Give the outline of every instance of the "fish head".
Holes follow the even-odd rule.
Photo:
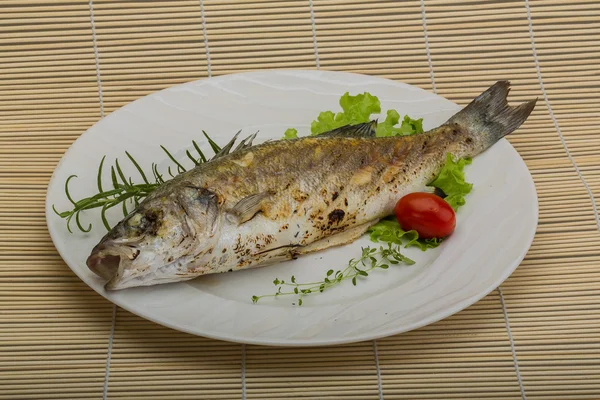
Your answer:
[[[124,219],[107,233],[105,237],[95,246],[87,260],[87,265],[92,271],[106,280],[105,290],[114,290],[185,280],[200,275],[216,242],[216,233],[219,223],[219,206],[216,194],[204,188],[184,185],[168,193],[148,198]]]

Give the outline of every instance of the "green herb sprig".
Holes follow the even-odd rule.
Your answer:
[[[342,282],[347,280],[351,280],[352,284],[356,286],[359,278],[368,276],[371,271],[375,269],[388,269],[390,265],[396,265],[403,263],[412,265],[416,262],[400,253],[400,246],[391,243],[387,243],[387,247],[380,246],[379,249],[370,247],[361,248],[362,252],[361,257],[357,259],[351,259],[345,269],[335,271],[331,268],[322,281],[315,282],[301,283],[297,282],[293,275],[288,282],[276,278],[272,283],[278,287],[276,293],[257,296],[252,296],[253,303],[257,303],[260,299],[268,297],[275,297],[292,295],[297,296],[297,305],[302,306],[304,297],[314,293],[321,293],[338,285]]]
[[[74,217],[77,228],[83,232],[88,232],[93,228],[91,223],[85,228],[81,222],[80,215],[82,211],[100,208],[102,221],[107,231],[111,228],[105,213],[110,209],[120,205],[124,216],[128,216],[130,205],[136,207],[142,199],[146,197],[161,185],[167,181],[159,171],[157,163],[152,163],[151,168],[154,180],[150,180],[133,156],[126,151],[126,155],[140,175],[141,182],[134,183],[131,177],[127,178],[123,172],[118,159],[110,166],[111,188],[105,190],[102,183],[102,176],[106,155],[101,159],[97,174],[97,194],[75,201],[69,190],[69,184],[76,175],[69,176],[65,183],[65,190],[66,196],[73,206],[71,210],[60,212],[53,206],[54,212],[62,218],[66,219],[68,231],[72,233],[71,222]],[[193,149],[199,154],[195,156],[187,149],[186,154],[195,166],[205,162],[209,161],[200,148],[196,141],[192,141]],[[176,173],[174,174],[169,165],[167,171],[171,178],[188,170],[161,144],[162,149],[174,165]],[[223,150],[203,130],[203,132],[216,156]]]

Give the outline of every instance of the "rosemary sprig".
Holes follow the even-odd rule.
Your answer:
[[[297,296],[297,305],[302,306],[304,297],[314,293],[321,293],[340,284],[342,282],[350,279],[353,285],[357,285],[359,278],[368,276],[370,272],[377,268],[384,269],[388,269],[390,264],[395,265],[402,263],[412,265],[416,262],[400,253],[401,246],[391,243],[387,243],[387,247],[381,246],[378,249],[370,247],[361,248],[362,252],[361,257],[357,259],[351,259],[345,269],[335,271],[331,269],[327,272],[325,278],[321,281],[316,282],[298,283],[293,275],[288,282],[276,278],[272,283],[278,287],[276,293],[257,296],[255,295],[251,297],[253,303],[257,303],[260,299],[268,297],[276,297],[289,295],[293,295]]]
[[[156,163],[152,163],[151,168],[154,182],[150,181],[139,164],[129,152],[125,151],[126,156],[138,172],[142,182],[135,183],[131,177],[127,178],[122,169],[118,159],[115,159],[115,164],[110,166],[110,173],[112,189],[104,190],[102,183],[103,170],[106,156],[101,159],[97,175],[97,194],[75,201],[69,190],[69,183],[76,175],[69,176],[65,183],[65,194],[73,206],[71,210],[60,212],[53,206],[54,212],[62,218],[66,219],[68,231],[72,233],[71,224],[72,219],[75,218],[76,227],[83,232],[89,232],[92,228],[91,224],[84,228],[79,217],[82,211],[100,208],[102,222],[106,229],[110,230],[111,226],[105,214],[111,208],[121,205],[124,217],[129,214],[129,206],[137,207],[140,201],[151,193],[166,181],[159,171]],[[185,153],[192,161],[195,166],[208,161],[195,140],[191,142],[198,155],[197,159],[189,150]],[[177,174],[173,175],[169,165],[168,172],[173,177],[181,173],[186,172],[186,168],[179,162],[172,155],[164,146],[160,146],[167,156],[174,164]],[[218,145],[203,132],[216,155],[221,151],[221,147]]]

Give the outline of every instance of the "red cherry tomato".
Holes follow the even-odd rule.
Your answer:
[[[416,192],[403,196],[397,203],[394,210],[397,219],[403,230],[416,230],[421,238],[442,238],[448,236],[454,231],[456,224],[456,218],[455,213],[451,206],[444,200],[438,196],[430,193],[420,192]]]

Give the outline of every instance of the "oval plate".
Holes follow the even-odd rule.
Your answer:
[[[339,98],[346,92],[356,94],[368,91],[381,100],[383,118],[389,108],[414,118],[424,118],[425,130],[439,126],[460,109],[458,105],[421,89],[389,80],[356,74],[319,71],[270,71],[229,75],[175,86],[140,99],[112,113],[80,136],[66,153],[54,171],[47,193],[46,212],[48,228],[57,250],[72,270],[93,289],[115,304],[139,316],[181,331],[222,340],[265,345],[332,345],[378,338],[411,330],[448,317],[481,299],[507,279],[523,259],[534,237],[538,217],[537,198],[532,178],[525,164],[513,147],[504,139],[479,156],[466,168],[467,180],[475,184],[466,205],[458,211],[455,233],[439,247],[425,252],[412,248],[402,251],[418,262],[412,266],[396,266],[387,270],[377,270],[354,286],[348,280],[324,293],[305,297],[303,307],[294,306],[294,297],[261,300],[257,305],[252,303],[251,296],[275,292],[272,280],[295,276],[298,281],[322,280],[329,269],[344,269],[350,258],[360,256],[362,246],[372,245],[366,235],[354,243],[308,255],[295,260],[259,269],[202,277],[186,282],[108,292],[103,289],[104,282],[86,267],[85,260],[92,248],[106,232],[96,211],[82,213],[82,224],[92,223],[93,229],[87,234],[74,229],[72,234],[67,231],[65,221],[52,212],[52,204],[60,211],[71,209],[64,190],[65,181],[71,173],[79,176],[70,183],[72,197],[78,199],[95,194],[97,169],[102,157],[107,155],[107,165],[120,158],[125,174],[136,177],[135,170],[123,153],[128,150],[149,173],[152,161],[160,162],[159,167],[164,173],[169,162],[159,146],[164,145],[187,166],[192,164],[184,155],[194,138],[206,153],[213,155],[202,133],[203,129],[221,146],[240,129],[243,137],[259,130],[257,142],[281,138],[287,128],[295,126],[303,136],[310,132],[310,124],[322,110],[339,111]],[[123,216],[117,213],[109,216],[114,224]],[[110,174],[104,173],[104,186],[110,185]]]

